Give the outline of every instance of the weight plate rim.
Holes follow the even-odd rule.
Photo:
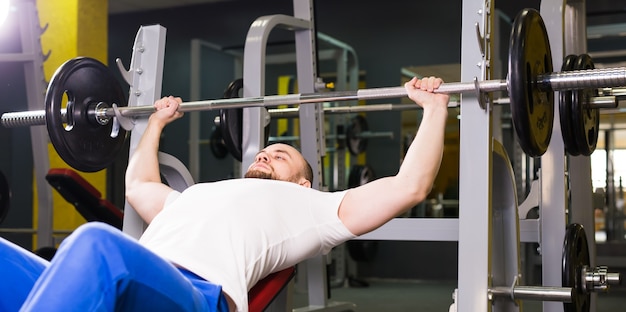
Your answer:
[[[222,137],[225,144],[231,155],[237,160],[241,162],[242,160],[242,131],[243,113],[243,109],[233,109],[220,109],[220,125]]]
[[[549,107],[546,111],[547,116],[545,137],[539,140],[535,140],[536,136],[532,128],[527,105],[521,108],[519,99],[527,99],[528,92],[526,83],[519,83],[529,81],[526,72],[526,58],[521,58],[524,54],[527,40],[527,36],[521,36],[526,33],[533,27],[538,27],[542,34],[545,44],[547,57],[544,58],[546,68],[546,72],[552,72],[552,65],[551,52],[546,29],[542,19],[538,11],[534,9],[523,9],[515,18],[510,37],[509,54],[509,75],[508,86],[512,107],[511,112],[515,130],[518,136],[520,145],[526,154],[532,157],[537,157],[543,155],[546,151],[550,142],[552,133],[554,114],[554,100],[552,92],[545,92],[548,98],[548,103]],[[519,73],[517,76],[511,73]],[[524,105],[529,101],[525,100]]]
[[[243,154],[242,147],[242,133],[243,129],[242,125],[243,121],[243,108],[228,108],[226,109],[220,109],[219,113],[220,117],[220,129],[223,141],[227,149],[235,159],[241,162]],[[239,92],[243,87],[243,78],[238,78],[229,83],[223,94],[223,99],[238,98],[239,96]]]
[[[594,118],[587,118],[587,108],[584,107],[586,100],[598,94],[597,89],[581,89],[579,90],[573,91],[572,104],[572,125],[574,132],[574,137],[577,148],[581,155],[588,156],[594,152],[597,144],[599,124],[600,118],[599,113],[599,109],[593,109],[591,113]],[[575,69],[591,69],[595,68],[591,57],[587,54],[580,54],[576,60]],[[595,128],[595,137],[592,139],[589,138],[589,130],[588,126],[590,122],[594,123],[593,127]]]
[[[590,307],[590,294],[583,292],[580,278],[580,272],[578,268],[582,265],[590,266],[590,257],[588,249],[588,244],[585,232],[583,226],[574,222],[567,227],[563,246],[562,257],[562,287],[573,287],[572,296],[572,303],[564,303],[564,312],[579,312],[584,311],[588,312]],[[583,246],[573,246],[580,243]],[[578,249],[581,253],[575,253]],[[582,260],[575,263],[574,260]],[[581,254],[583,259],[580,258]]]
[[[565,147],[567,153],[572,156],[576,156],[580,154],[575,141],[572,126],[572,113],[571,111],[573,106],[572,102],[573,92],[572,90],[564,90],[559,92],[559,112],[561,128],[561,132]],[[578,56],[573,54],[565,56],[562,66],[561,71],[569,71],[574,70],[576,60]]]
[[[370,182],[375,179],[375,176],[373,170],[370,166],[366,165],[354,165],[350,168],[350,172],[348,176],[348,188],[352,188],[360,186]],[[369,179],[365,178],[369,177]]]
[[[227,147],[224,143],[220,127],[213,127],[210,137],[210,147],[213,155],[218,159],[223,159],[228,155],[229,151]]]

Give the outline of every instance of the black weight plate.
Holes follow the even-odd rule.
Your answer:
[[[224,159],[229,152],[229,151],[225,144],[222,136],[220,127],[213,127],[210,138],[210,146],[212,154],[218,159]]]
[[[225,146],[234,158],[241,162],[242,160],[242,133],[243,113],[243,109],[239,108],[233,108],[231,109],[220,109],[219,113],[220,115],[220,130]],[[243,89],[243,79],[237,79],[232,81],[224,92],[223,97],[226,99],[239,97],[240,90]]]
[[[547,149],[551,138],[554,118],[554,93],[549,90],[544,91],[537,88],[536,80],[538,75],[552,72],[552,60],[550,47],[544,23],[538,11],[533,9],[524,9],[516,16],[510,37],[508,87],[513,121],[520,145],[526,154],[532,157],[537,157],[543,155]]]
[[[559,112],[562,136],[566,152],[570,155],[575,156],[580,154],[576,145],[576,140],[573,133],[571,117],[573,90],[564,90],[559,92]],[[564,58],[561,71],[569,71],[574,70],[577,57],[577,55],[569,55]]]
[[[46,115],[46,124],[51,141],[59,156],[69,165],[77,170],[85,172],[94,172],[104,169],[113,162],[122,148],[126,137],[126,131],[120,128],[114,136],[113,122],[103,125],[98,124],[94,116],[89,114],[99,102],[105,103],[110,108],[114,103],[119,107],[127,106],[126,99],[121,86],[107,66],[94,59],[85,57],[79,57],[70,60],[61,65],[54,74],[49,84],[45,99]],[[61,114],[64,96],[67,95],[67,124]]]
[[[362,153],[366,150],[368,144],[367,139],[360,137],[362,133],[369,130],[366,118],[360,115],[356,115],[356,116],[352,118],[351,122],[347,129],[346,134],[346,144],[350,153],[356,156]]]
[[[590,309],[590,297],[589,293],[585,292],[583,286],[584,281],[581,274],[583,266],[590,267],[590,257],[586,235],[582,225],[573,223],[569,225],[566,230],[563,248],[562,259],[562,286],[575,288],[572,294],[572,303],[564,303],[564,312],[588,312]]]
[[[243,88],[243,78],[238,78],[240,79],[236,79],[229,84],[223,94],[223,98],[225,99],[234,98],[239,98],[240,96],[240,92]]]
[[[6,177],[2,171],[0,171],[0,224],[3,222],[7,215],[10,208],[11,192],[8,181]]]
[[[594,152],[598,140],[600,116],[597,108],[593,109],[589,107],[588,103],[592,97],[598,96],[598,89],[581,89],[573,91],[572,104],[572,120],[571,124],[577,147],[581,155],[588,156]],[[580,54],[576,60],[575,69],[579,70],[586,69],[592,69],[595,67],[590,56],[586,54]]]
[[[242,161],[242,154],[243,110],[242,108],[234,108],[230,109],[220,109],[220,128],[224,144],[233,157],[239,161]],[[237,79],[230,83],[224,93],[223,98],[234,98],[239,97],[240,90],[243,89],[243,79]],[[264,135],[265,139],[264,144],[267,145],[271,128],[269,124],[264,127]]]
[[[364,165],[355,165],[351,167],[348,179],[348,188],[353,188],[362,185],[366,184],[374,179],[374,175],[373,171],[370,166]]]

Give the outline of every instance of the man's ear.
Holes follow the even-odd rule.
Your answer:
[[[304,178],[301,178],[298,184],[305,187],[311,188],[311,182],[308,180]]]

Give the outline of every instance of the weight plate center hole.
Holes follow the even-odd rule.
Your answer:
[[[62,106],[65,106],[66,111],[63,125],[65,130],[66,131],[71,132],[75,124],[74,115],[74,110],[75,106],[74,103],[75,99],[73,95],[66,90],[63,94],[62,102]]]

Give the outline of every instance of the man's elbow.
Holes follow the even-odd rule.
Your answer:
[[[414,204],[416,205],[422,202],[427,199],[432,189],[432,185],[419,185],[417,188],[413,189],[412,196]]]
[[[126,181],[125,186],[125,198],[128,203],[132,206],[139,196],[139,190],[137,183],[134,183],[130,181]]]

